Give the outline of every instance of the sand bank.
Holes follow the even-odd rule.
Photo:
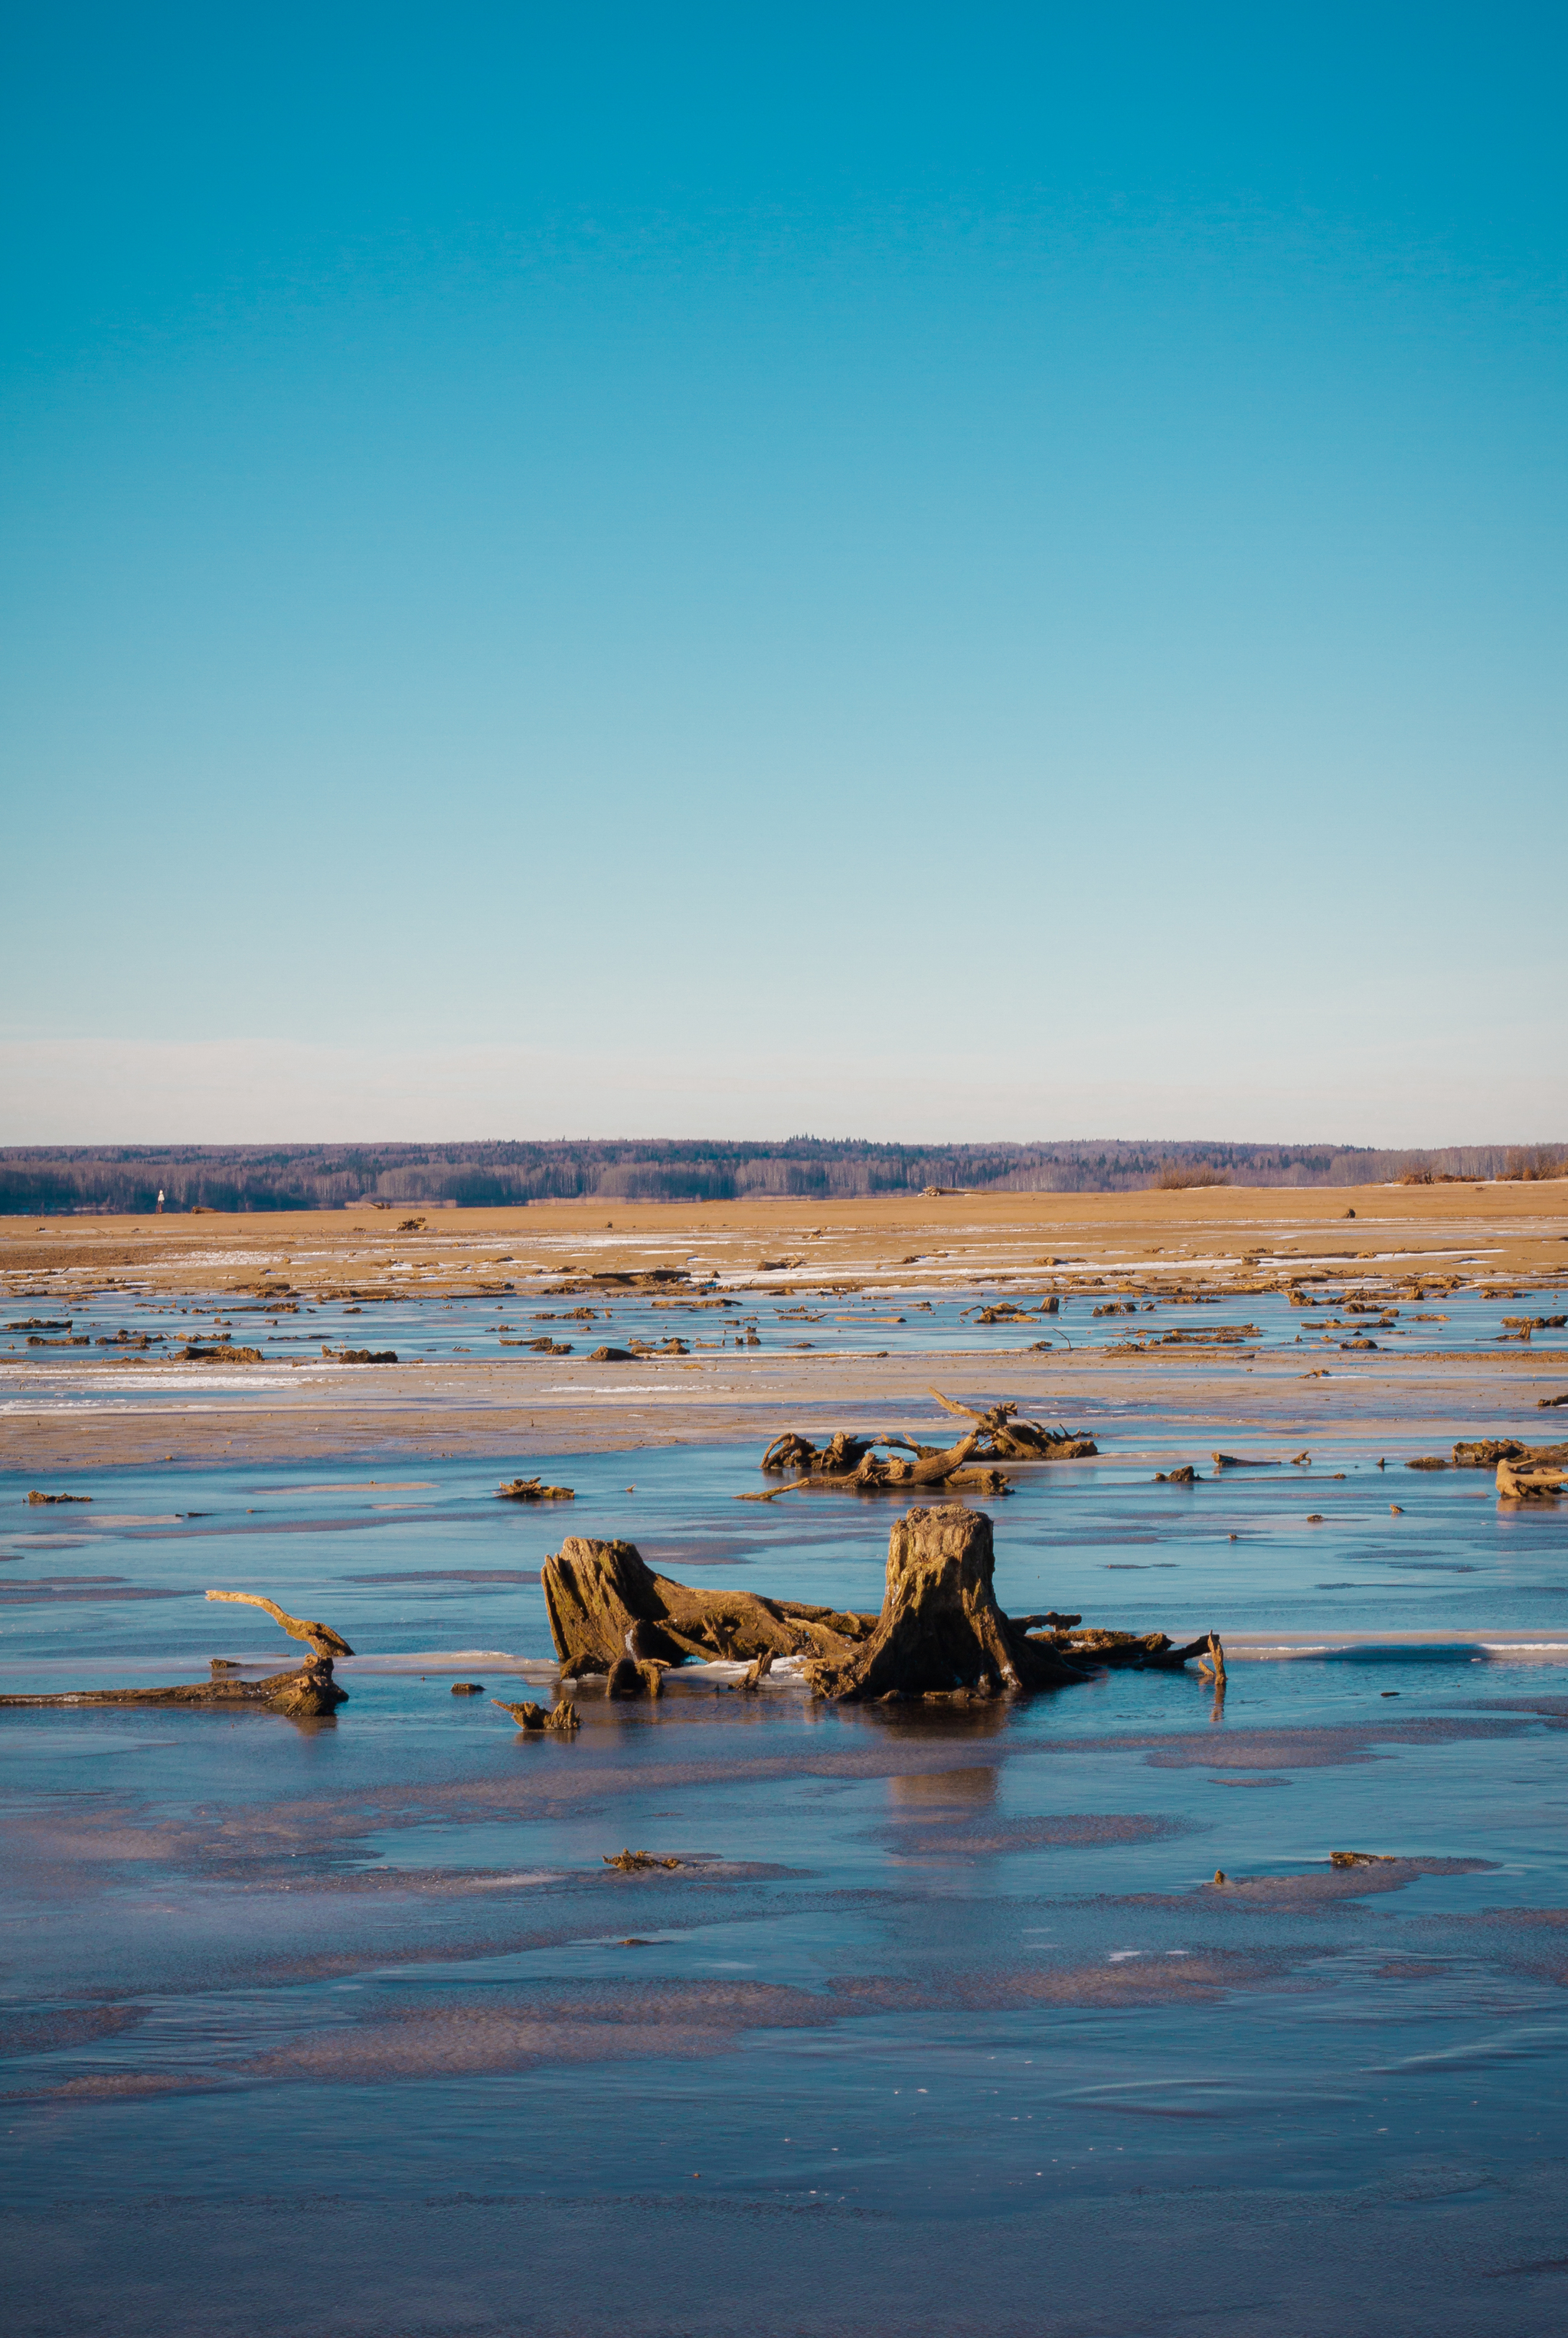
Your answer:
[[[394,1369],[320,1365],[218,1368],[122,1361],[8,1367],[0,1377],[0,1469],[20,1473],[180,1461],[466,1454],[504,1459],[688,1442],[767,1440],[781,1428],[899,1427],[945,1438],[950,1425],[930,1399],[933,1385],[965,1398],[1017,1398],[1027,1415],[1102,1431],[1125,1416],[1161,1416],[1295,1441],[1333,1429],[1387,1439],[1395,1459],[1474,1432],[1548,1437],[1561,1414],[1537,1412],[1537,1399],[1563,1386],[1562,1361],[1520,1351],[1478,1356],[1376,1355],[1311,1371],[1302,1353],[1206,1360],[1158,1352],[1128,1358],[1100,1351],[1044,1355],[990,1351],[963,1356],[723,1356],[722,1360],[653,1359],[601,1366],[583,1358],[456,1359]]]

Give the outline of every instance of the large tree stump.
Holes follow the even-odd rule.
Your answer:
[[[984,1514],[959,1505],[912,1509],[894,1524],[890,1537],[884,1604],[874,1632],[862,1646],[818,1663],[810,1675],[817,1694],[834,1701],[858,1701],[891,1695],[945,1696],[960,1691],[985,1695],[1049,1686],[1085,1677],[1049,1641],[1036,1640],[1011,1624],[995,1601],[993,1586],[994,1558],[991,1520]]]
[[[542,1583],[553,1639],[565,1678],[601,1674],[613,1677],[616,1694],[655,1693],[642,1668],[679,1665],[689,1659],[749,1661],[761,1655],[820,1656],[840,1653],[870,1632],[877,1619],[796,1602],[769,1599],[744,1591],[700,1591],[653,1573],[631,1543],[572,1537],[542,1567]]]

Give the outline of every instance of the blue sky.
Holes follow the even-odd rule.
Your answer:
[[[1544,8],[1026,9],[116,10],[90,6],[15,20],[8,57],[5,687],[9,949],[0,1031],[5,1141],[697,1134],[1018,1137],[1102,1134],[1426,1142],[1568,1136],[1565,1047],[1563,19]]]

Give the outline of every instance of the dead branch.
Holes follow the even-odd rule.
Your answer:
[[[267,1596],[223,1590],[209,1590],[206,1595],[209,1600],[234,1604],[247,1604],[260,1608],[272,1616],[288,1636],[309,1645],[318,1655],[335,1657],[352,1655],[353,1651],[347,1642],[330,1627],[318,1622],[293,1617]]]

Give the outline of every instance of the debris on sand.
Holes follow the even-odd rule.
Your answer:
[[[173,1352],[172,1361],[186,1361],[230,1364],[261,1363],[264,1360],[262,1351],[251,1346],[239,1346],[227,1342],[205,1345],[191,1341]]]
[[[631,1350],[616,1346],[605,1345],[591,1352],[587,1360],[601,1362],[616,1362],[635,1361]]]
[[[368,1349],[334,1351],[324,1344],[321,1353],[324,1359],[349,1364],[396,1364],[399,1361],[397,1352],[392,1351],[372,1351]]]
[[[564,1487],[545,1486],[539,1477],[529,1479],[518,1478],[500,1486],[497,1489],[496,1498],[527,1502],[568,1499],[574,1499],[574,1490]]]

